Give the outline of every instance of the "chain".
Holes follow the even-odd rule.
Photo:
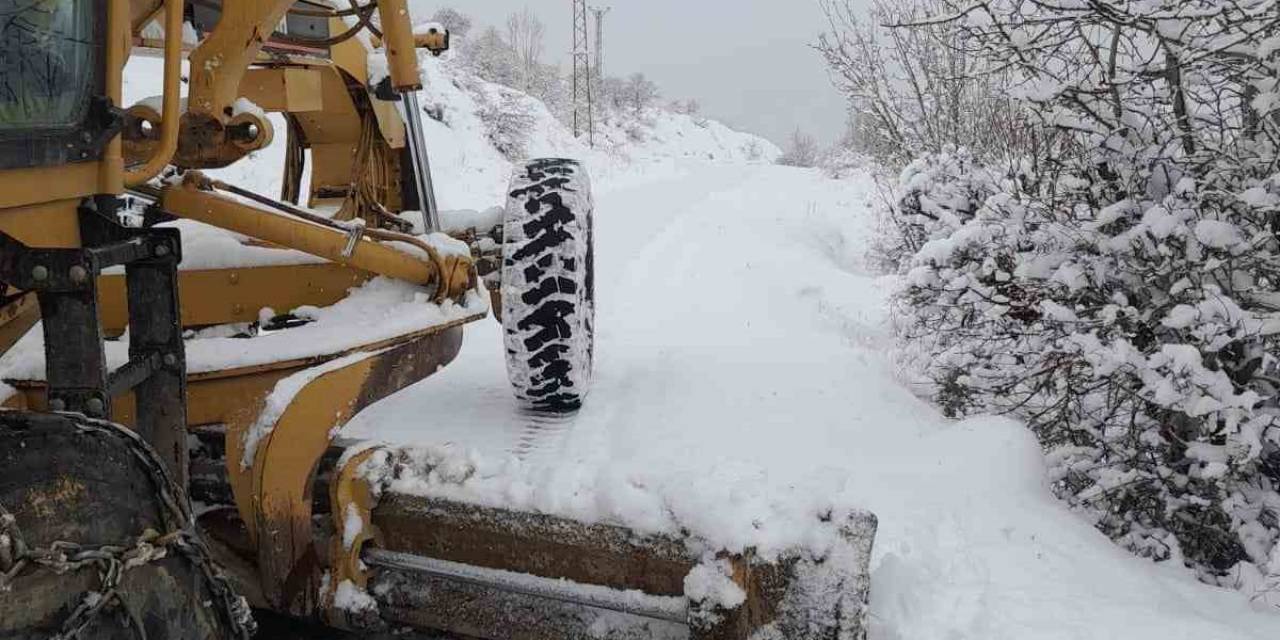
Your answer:
[[[134,433],[110,423],[77,417],[77,428],[84,433],[123,439],[151,477],[161,503],[161,513],[169,532],[163,535],[148,529],[131,545],[106,545],[87,547],[72,542],[56,541],[45,547],[32,547],[27,544],[12,514],[0,503],[0,593],[9,591],[20,574],[42,570],[62,575],[93,567],[98,570],[99,589],[87,593],[62,625],[54,640],[73,640],[108,607],[116,605],[125,613],[136,637],[145,640],[147,636],[139,618],[129,607],[119,592],[120,584],[128,571],[155,563],[174,554],[184,557],[200,571],[202,578],[227,626],[236,640],[249,640],[256,628],[247,602],[236,594],[230,583],[217,567],[207,546],[198,534],[194,517],[186,501],[177,499],[181,493],[152,448]]]

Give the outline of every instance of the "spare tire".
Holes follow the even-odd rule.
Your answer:
[[[211,561],[182,493],[165,473],[154,451],[124,427],[71,415],[0,411],[0,592],[0,638],[21,640],[57,637],[92,639],[208,640],[247,639],[253,630],[248,608]],[[7,572],[13,572],[12,583],[1,584]]]
[[[578,161],[563,159],[539,159],[531,161],[513,177],[505,213],[503,259],[501,278],[502,311],[508,375],[516,395],[529,411],[552,413],[570,413],[580,408],[591,384],[594,349],[594,297],[593,200],[588,173]]]

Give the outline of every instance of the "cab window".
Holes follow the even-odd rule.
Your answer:
[[[7,130],[58,129],[74,127],[83,121],[94,86],[94,56],[98,50],[94,11],[97,3],[92,0],[0,0],[0,132]]]

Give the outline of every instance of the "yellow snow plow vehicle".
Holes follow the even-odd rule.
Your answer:
[[[344,440],[341,428],[362,409],[439,371],[459,354],[464,326],[496,313],[503,325],[510,378],[518,399],[530,413],[570,414],[582,404],[591,378],[594,286],[590,183],[580,163],[559,159],[532,160],[516,171],[502,223],[487,229],[451,229],[439,219],[421,127],[419,49],[438,55],[449,46],[448,33],[434,24],[414,28],[405,0],[325,4],[303,0],[0,0],[0,362],[4,362],[0,424],[0,638],[246,638],[254,635],[254,609],[364,634],[417,631],[496,639],[604,638],[849,639],[864,636],[874,518],[860,513],[827,524],[841,533],[842,547],[764,554],[678,533],[643,534],[618,521],[588,522],[429,494],[397,492],[397,479],[434,472],[413,450]],[[218,174],[284,135],[285,165],[280,194],[257,193]],[[122,105],[124,68],[132,55],[163,58],[163,95]]]

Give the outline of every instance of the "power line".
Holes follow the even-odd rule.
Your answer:
[[[586,0],[572,0],[573,6],[573,121],[574,135],[578,137],[587,136],[589,144],[594,145],[594,132],[592,92],[592,79],[589,50],[587,13]]]

